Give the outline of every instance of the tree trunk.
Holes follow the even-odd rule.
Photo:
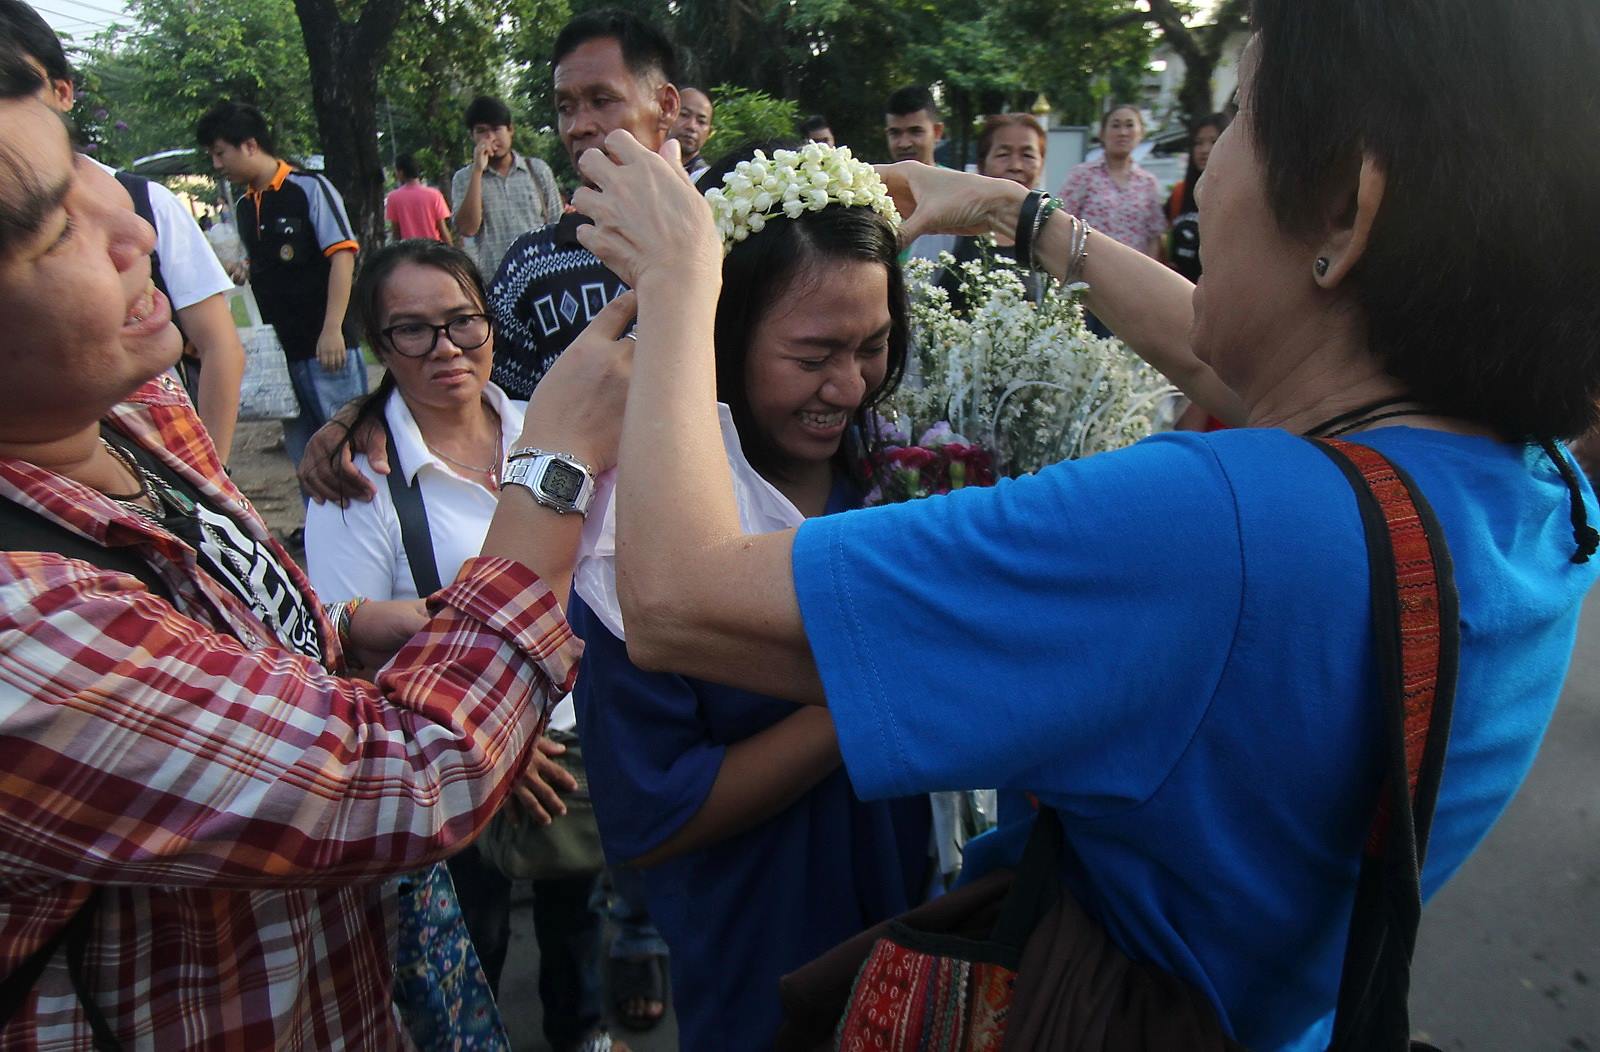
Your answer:
[[[1194,59],[1186,59],[1185,73],[1178,98],[1187,125],[1192,127],[1195,122],[1213,111],[1213,80],[1218,56],[1207,51],[1197,53]]]
[[[358,241],[365,249],[382,245],[384,166],[378,149],[377,76],[390,40],[404,8],[405,0],[367,0],[356,23],[342,21],[332,0],[294,0],[306,47],[312,86],[312,101],[325,161],[325,174],[342,196]]]
[[[1247,25],[1249,0],[1223,0],[1213,11],[1215,22],[1193,31],[1183,23],[1181,10],[1170,0],[1146,0],[1149,10],[1145,18],[1159,27],[1165,40],[1182,58],[1185,64],[1185,77],[1179,93],[1179,100],[1185,122],[1189,124],[1213,112],[1212,80],[1223,50],[1232,31]]]

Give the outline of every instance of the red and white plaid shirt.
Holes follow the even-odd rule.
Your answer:
[[[53,554],[0,551],[0,974],[9,974],[66,923],[96,885],[101,889],[85,966],[94,1000],[128,1049],[384,1049],[408,1045],[390,1005],[393,904],[383,878],[417,869],[461,848],[487,823],[526,761],[551,695],[569,690],[581,651],[554,597],[526,567],[505,560],[473,559],[434,602],[435,617],[373,684],[342,678],[281,646],[242,601],[205,574],[190,548],[99,493],[22,461],[0,459],[0,493],[102,545],[135,547],[171,590],[174,602],[152,594],[134,578]],[[146,385],[107,418],[238,520],[255,539],[276,546],[248,502],[228,480],[182,391],[164,377]],[[89,1027],[58,951],[0,1039],[3,1049],[87,1049]],[[343,659],[320,605],[315,604],[330,668]],[[276,549],[298,588],[312,594],[297,565]]]

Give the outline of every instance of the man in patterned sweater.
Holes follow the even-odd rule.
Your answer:
[[[634,19],[599,15],[574,18],[558,39],[553,57],[553,74],[559,133],[575,167],[584,150],[603,147],[604,137],[616,129],[626,130],[650,149],[661,148],[680,110],[672,45],[653,27]],[[491,283],[489,300],[498,327],[493,380],[515,398],[526,398],[557,357],[597,312],[626,286],[576,240],[576,229],[587,220],[570,214],[558,222],[527,233],[512,245]]]

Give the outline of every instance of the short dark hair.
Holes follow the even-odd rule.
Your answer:
[[[1593,182],[1600,167],[1600,95],[1572,87],[1590,82],[1600,45],[1600,6],[1589,0],[1481,0],[1467,17],[1440,18],[1437,4],[1396,4],[1378,0],[1254,0],[1257,66],[1243,113],[1262,158],[1269,204],[1283,230],[1312,235],[1347,204],[1365,153],[1385,169],[1386,190],[1365,251],[1350,277],[1355,300],[1364,312],[1370,348],[1415,399],[1442,413],[1478,422],[1511,439],[1571,437],[1594,426],[1600,401],[1600,265],[1600,197]],[[1511,77],[1484,76],[1487,69],[1509,69]]]
[[[1047,132],[1038,119],[1028,113],[1016,113],[994,114],[985,116],[977,141],[977,159],[980,171],[992,146],[994,137],[1000,129],[1007,127],[1025,127],[1035,133],[1039,141],[1041,160],[1044,156],[1047,148]]]
[[[677,50],[665,33],[654,24],[630,12],[614,8],[603,8],[576,15],[564,26],[554,42],[550,64],[553,71],[565,57],[580,46],[592,40],[609,38],[617,41],[625,64],[634,77],[644,78],[658,73],[666,82],[675,84],[679,76],[679,58]]]
[[[689,84],[677,85],[680,99],[685,92],[694,91],[704,96],[712,106],[714,112],[715,107],[715,101],[710,92],[706,89],[697,85]]]
[[[909,85],[900,88],[891,93],[885,105],[886,115],[903,116],[925,110],[935,122],[939,121],[940,115],[938,106],[928,88],[921,85]]]
[[[406,264],[434,267],[447,273],[479,307],[487,310],[487,295],[481,273],[473,259],[459,248],[428,238],[412,238],[384,245],[367,255],[355,284],[351,300],[368,344],[376,354],[383,354],[383,295],[388,279],[399,266]],[[346,448],[354,452],[353,437],[367,423],[381,426],[389,395],[397,389],[392,371],[386,369],[378,386],[358,402],[356,413],[339,445],[330,453],[330,464],[337,464]]]
[[[0,100],[18,99],[33,95],[44,86],[45,81],[36,67],[28,62],[28,56],[18,40],[8,35],[0,34]]]
[[[56,33],[36,10],[22,0],[0,0],[0,37],[14,40],[25,55],[35,60],[44,68],[46,76],[51,80],[74,80],[74,70]]]
[[[800,135],[808,137],[822,130],[831,130],[831,125],[828,119],[820,114],[813,114],[800,122],[798,129]]]
[[[480,125],[513,127],[513,119],[509,107],[499,98],[487,95],[475,97],[465,110],[464,117],[465,126],[470,130]]]
[[[724,259],[722,293],[718,302],[714,332],[718,399],[728,404],[744,453],[753,467],[764,474],[775,469],[777,451],[755,425],[746,386],[745,365],[755,328],[778,298],[793,287],[805,264],[815,261],[862,260],[883,264],[888,276],[891,324],[885,380],[875,391],[869,392],[854,414],[849,434],[836,456],[836,465],[865,489],[867,481],[862,463],[878,444],[875,410],[893,393],[903,376],[909,349],[909,313],[896,233],[888,221],[870,208],[832,205],[791,219],[781,215],[769,219],[762,230],[735,244]],[[770,156],[775,149],[801,149],[805,142],[771,141],[734,152],[706,171],[697,184],[703,192],[722,185],[722,177],[760,148]]]
[[[18,244],[37,233],[54,202],[53,188],[44,186],[35,171],[30,149],[19,144],[0,145],[0,258],[4,258]],[[44,86],[45,80],[36,67],[29,63],[19,41],[8,35],[0,35],[0,102],[9,103],[32,96]]]
[[[270,156],[277,156],[276,143],[264,115],[255,106],[230,100],[222,100],[213,105],[196,123],[196,139],[202,148],[209,149],[219,140],[235,147],[241,146],[245,141],[253,139],[262,152]]]
[[[410,180],[420,176],[420,169],[413,155],[408,152],[397,155],[394,161],[394,168],[403,180]]]

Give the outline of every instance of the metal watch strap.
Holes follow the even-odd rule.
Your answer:
[[[592,471],[586,464],[567,454],[549,451],[526,449],[516,450],[508,457],[501,478],[501,486],[514,485],[527,489],[537,502],[562,514],[572,510],[585,517],[594,496],[596,481]],[[552,463],[559,463],[581,473],[582,479],[570,502],[560,499],[545,492],[543,484]]]

